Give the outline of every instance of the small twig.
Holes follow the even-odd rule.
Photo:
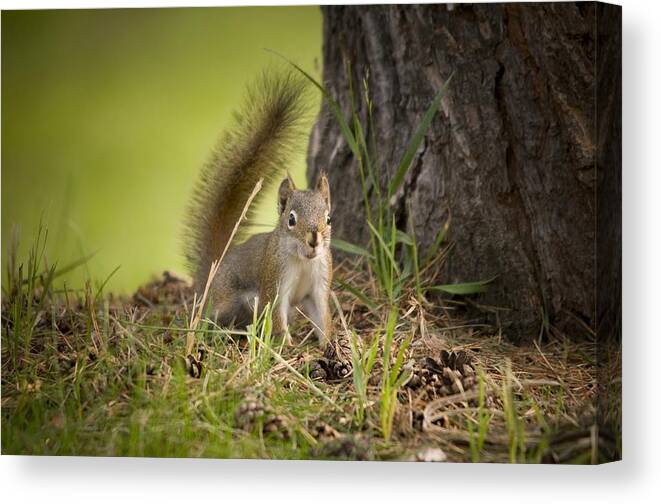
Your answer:
[[[318,326],[314,321],[297,306],[296,311],[312,324],[314,328],[318,330],[326,337],[325,331]],[[304,339],[298,346],[302,345],[305,340],[307,340],[310,334],[308,332],[308,334]]]
[[[335,292],[331,291],[331,296],[338,312],[343,327],[347,337],[351,338],[351,331],[349,330],[347,322],[340,304]]]
[[[259,179],[252,192],[248,198],[240,216],[235,225],[231,234],[219,259],[212,262],[207,280],[203,294],[199,302],[196,313],[195,310],[195,305],[193,305],[193,311],[195,314],[192,318],[189,327],[193,332],[196,329],[203,315],[204,306],[205,306],[209,290],[213,280],[231,243],[253,200],[262,187],[263,179]],[[195,341],[195,333],[190,331],[187,336],[186,355],[192,352]]]

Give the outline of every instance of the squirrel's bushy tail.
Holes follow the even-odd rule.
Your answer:
[[[214,150],[210,160],[203,168],[196,184],[188,213],[185,231],[185,256],[198,289],[205,284],[212,261],[220,257],[249,196],[260,178],[264,178],[263,194],[284,175],[290,155],[304,137],[307,111],[306,81],[293,71],[271,70],[263,72],[261,76],[248,90],[246,99],[234,117],[234,125],[225,132]],[[256,207],[260,195],[251,206]]]

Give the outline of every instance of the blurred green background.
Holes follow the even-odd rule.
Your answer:
[[[164,269],[183,272],[181,237],[182,217],[195,177],[243,94],[246,84],[263,68],[279,61],[262,49],[269,48],[282,53],[318,78],[321,72],[321,14],[318,7],[201,8],[28,11],[6,11],[2,13],[2,262],[4,280],[9,238],[14,224],[21,227],[20,257],[25,257],[41,218],[49,231],[47,260],[63,265],[98,250],[88,264],[66,276],[68,287],[81,287],[88,276],[98,282],[120,266],[108,285],[114,292],[128,292]],[[297,184],[305,185],[303,151],[291,170]],[[275,222],[275,199],[260,211],[260,222]],[[312,105],[317,111],[319,96]]]

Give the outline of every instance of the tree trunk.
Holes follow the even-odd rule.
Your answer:
[[[354,87],[360,89],[366,70],[374,108],[374,127],[379,161],[390,177],[436,92],[454,71],[448,92],[392,204],[399,222],[406,222],[410,207],[415,232],[424,252],[451,214],[450,239],[455,244],[444,270],[443,283],[474,281],[498,276],[489,291],[475,301],[507,326],[507,332],[513,340],[528,340],[537,336],[544,316],[558,330],[575,336],[596,328],[597,221],[598,147],[611,132],[597,128],[596,98],[619,104],[617,67],[611,66],[610,80],[597,91],[598,56],[596,22],[607,21],[618,34],[620,14],[604,17],[595,3],[543,3],[531,4],[324,6],[324,83],[349,116],[349,92],[344,60],[350,60]],[[368,241],[356,162],[332,115],[324,105],[312,134],[309,150],[308,177],[312,182],[321,169],[328,170],[333,198],[334,235],[356,243]],[[614,183],[608,196],[619,209],[619,183]],[[604,236],[599,246],[617,246],[617,236]],[[364,99],[357,104],[360,117],[366,116]],[[604,265],[612,275],[617,261]],[[619,166],[605,163],[603,167],[618,171]],[[613,281],[619,289],[619,269]]]

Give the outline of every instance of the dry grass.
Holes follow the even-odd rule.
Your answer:
[[[232,335],[203,320],[194,331],[201,367],[196,373],[185,359],[193,296],[190,284],[166,274],[140,289],[132,298],[47,293],[35,318],[27,347],[13,322],[11,299],[3,297],[2,326],[2,453],[107,455],[434,460],[500,462],[566,462],[585,463],[612,460],[620,457],[620,402],[610,404],[596,429],[597,362],[594,342],[557,339],[545,344],[520,347],[510,344],[495,328],[463,319],[457,303],[437,299],[420,302],[413,291],[396,310],[390,348],[385,352],[389,307],[384,305],[368,308],[348,292],[336,289],[338,304],[333,318],[338,342],[328,351],[318,348],[309,323],[302,318],[292,329],[295,346],[286,347],[259,324],[244,336]],[[384,437],[384,368],[390,372],[405,341],[411,342],[401,353],[402,365],[394,377],[392,432]],[[474,372],[473,379],[443,369],[443,351],[464,355]],[[373,366],[364,374],[366,402],[360,405],[355,364],[365,362],[371,349],[376,351]],[[369,293],[368,278],[341,264],[336,275]],[[614,350],[609,364],[615,377],[619,369],[619,350]],[[350,341],[352,330],[357,336],[353,357]]]

